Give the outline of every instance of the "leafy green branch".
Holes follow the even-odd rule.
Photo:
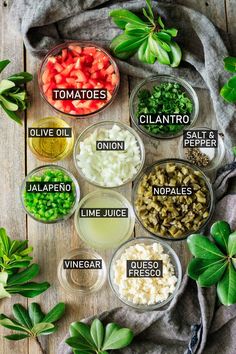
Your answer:
[[[220,92],[220,94],[224,99],[225,100],[230,103],[236,103],[236,75],[234,75],[228,80],[222,88]],[[234,73],[236,73],[236,57],[226,57],[224,60],[224,69],[229,72]]]
[[[151,0],[146,0],[147,9],[143,9],[143,13],[145,20],[142,19],[130,11],[125,9],[119,9],[111,11],[110,15],[117,26],[124,31],[124,32],[113,39],[111,43],[110,47],[114,55],[119,58],[124,60],[132,56],[136,53],[138,53],[138,57],[141,62],[152,64],[157,60],[161,64],[177,67],[180,63],[182,55],[180,47],[174,40],[178,33],[177,29],[173,28],[167,29],[164,24],[160,16],[156,20],[154,16],[151,4]]]
[[[27,108],[29,103],[28,98],[27,92],[24,87],[24,83],[25,84],[33,79],[32,75],[27,72],[19,72],[21,73],[16,73],[1,81],[0,82],[0,105],[7,115],[12,119],[18,123],[22,125],[21,119],[16,112],[19,111],[23,111]],[[0,62],[0,74],[10,62],[10,60],[4,60]]]
[[[95,319],[90,326],[81,322],[75,322],[71,324],[69,329],[71,337],[65,341],[73,350],[74,354],[108,354],[108,350],[114,350],[123,348],[127,346],[132,342],[134,335],[130,329],[126,328],[121,328],[118,324],[114,323],[109,323],[104,327],[102,323],[99,319]]]
[[[16,333],[4,336],[5,339],[16,341],[21,340],[27,338],[32,338],[36,341],[39,346],[42,353],[44,353],[44,351],[38,337],[44,335],[49,335],[57,331],[57,327],[54,323],[58,321],[64,314],[65,310],[65,303],[59,303],[54,307],[46,314],[44,314],[39,304],[37,303],[31,303],[28,310],[20,304],[14,304],[12,311],[15,319],[10,318],[3,314],[0,315],[0,325],[4,327],[18,332]]]
[[[33,248],[28,246],[28,241],[12,240],[7,234],[5,229],[0,228],[0,299],[7,297],[11,297],[12,294],[19,294],[25,297],[31,298],[36,296],[47,290],[49,288],[50,284],[47,282],[38,283],[34,282],[29,282],[39,274],[40,268],[38,264],[30,264],[32,259],[33,258],[28,255],[32,252]]]
[[[220,302],[224,305],[228,306],[236,303],[236,231],[232,233],[229,224],[225,221],[218,221],[212,225],[211,232],[214,242],[202,235],[195,234],[190,236],[187,241],[190,251],[195,258],[191,260],[188,266],[188,274],[192,279],[196,280],[201,287],[209,287],[215,284],[217,285],[217,292]]]

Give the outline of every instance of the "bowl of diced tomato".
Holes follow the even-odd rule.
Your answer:
[[[119,70],[114,60],[108,52],[94,43],[84,42],[67,41],[57,46],[50,50],[43,60],[38,75],[38,80],[41,95],[52,108],[58,112],[74,118],[86,118],[101,112],[113,102],[118,91],[120,80]]]

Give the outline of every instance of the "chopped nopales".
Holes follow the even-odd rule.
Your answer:
[[[141,164],[141,152],[137,141],[134,135],[127,129],[122,129],[117,125],[115,123],[111,129],[97,129],[88,137],[84,141],[80,143],[79,152],[77,155],[77,163],[79,167],[88,180],[102,186],[112,187],[121,185],[133,177],[138,171]],[[97,150],[97,141],[111,141],[124,142],[124,150]]]

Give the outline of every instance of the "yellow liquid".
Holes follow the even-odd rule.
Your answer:
[[[130,226],[130,214],[128,211],[128,218],[104,218],[80,218],[78,215],[78,221],[77,219],[79,235],[89,244],[94,247],[103,248],[113,248],[119,245],[127,239],[129,238],[132,232],[132,228]],[[92,199],[87,200],[82,207],[85,208],[125,208],[124,204],[119,200],[108,196],[101,196],[100,198],[96,197]]]
[[[66,157],[70,154],[73,148],[74,142],[74,137],[72,132],[72,137],[37,137],[29,138],[29,146],[31,150],[36,156],[40,160],[48,162],[53,162],[64,159]],[[36,122],[32,127],[37,128],[69,128],[69,126],[66,122],[59,118],[55,117],[47,117]]]

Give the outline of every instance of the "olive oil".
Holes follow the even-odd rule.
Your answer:
[[[65,121],[59,118],[55,117],[46,117],[36,122],[32,127],[35,134],[30,135],[28,140],[29,146],[31,150],[35,155],[38,159],[47,162],[53,162],[61,160],[67,157],[71,152],[73,148],[74,142],[74,136],[72,131],[70,136],[66,133],[70,127]],[[53,130],[54,134],[50,134]]]

